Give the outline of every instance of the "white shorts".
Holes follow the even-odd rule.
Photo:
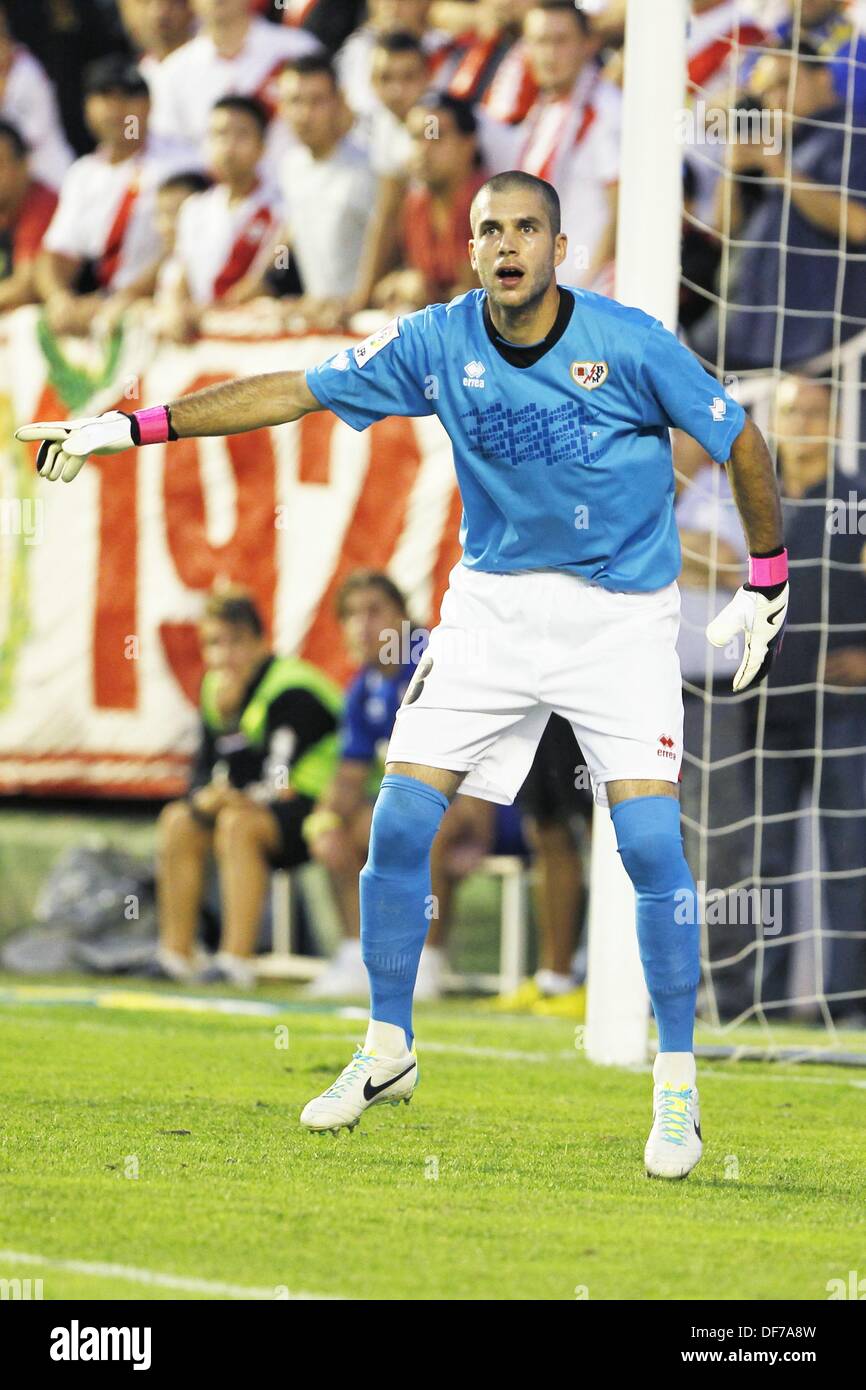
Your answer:
[[[605,783],[622,778],[678,781],[682,756],[683,710],[677,643],[680,601],[676,582],[651,593],[611,592],[567,572],[552,570],[500,573],[477,572],[458,563],[451,572],[440,618],[398,712],[387,752],[387,762],[417,763],[467,773],[459,792],[502,804],[512,803],[528,773],[551,711],[569,720],[585,757],[595,797],[601,805],[607,804]]]

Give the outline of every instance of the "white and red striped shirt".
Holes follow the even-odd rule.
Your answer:
[[[155,227],[156,190],[164,180],[189,165],[184,153],[149,140],[143,150],[119,163],[111,163],[100,149],[77,160],[69,169],[61,187],[58,207],[43,241],[43,249],[72,258],[93,262],[102,287],[112,291],[127,287],[159,259],[163,249]]]
[[[244,42],[237,54],[230,58],[220,56],[212,39],[203,32],[164,59],[147,77],[152,84],[153,106],[151,125],[156,134],[173,139],[187,141],[201,157],[212,107],[226,95],[256,96],[273,108],[273,80],[285,63],[308,53],[323,51],[318,40],[308,32],[291,26],[279,26],[255,17],[251,22]]]
[[[270,256],[282,225],[283,210],[279,192],[269,184],[261,181],[245,200],[231,204],[227,187],[220,185],[185,199],[179,214],[173,262],[185,280],[193,300],[201,306],[218,302],[237,283],[264,265]],[[171,273],[165,277],[165,284],[171,284]]]
[[[541,95],[520,128],[521,142],[516,167],[551,182],[559,193],[562,209],[562,231],[568,236],[569,253],[556,274],[560,283],[581,285],[587,283],[586,272],[594,257],[610,218],[608,190],[618,182],[621,120],[621,96],[618,89],[600,75],[596,67],[589,63],[579,75],[570,94],[557,100]]]
[[[726,145],[717,139],[710,141],[701,139],[702,128],[699,117],[702,109],[706,111],[708,120],[712,112],[720,108],[727,111],[736,106],[742,66],[750,46],[767,42],[767,36],[757,24],[742,18],[742,5],[736,0],[722,0],[721,4],[690,18],[687,41],[688,81],[689,102],[696,119],[696,141],[689,141],[688,159],[696,179],[695,213],[703,222],[712,223],[716,187]]]
[[[522,39],[518,39],[503,57],[481,101],[481,106],[491,119],[508,124],[517,124],[525,119],[538,95],[538,88],[530,68],[526,46]]]

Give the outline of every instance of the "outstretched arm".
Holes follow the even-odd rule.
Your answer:
[[[272,373],[237,379],[202,389],[171,402],[168,407],[172,428],[179,438],[234,434],[293,421],[306,414],[323,408],[307,386],[304,371]]]
[[[228,435],[293,421],[308,413],[324,408],[307,386],[303,370],[266,374],[222,383],[184,396],[169,404],[126,413],[117,411],[86,419],[34,423],[16,430],[16,438],[25,442],[42,441],[35,461],[39,475],[49,480],[73,481],[90,454],[112,454],[136,446],[188,437]]]

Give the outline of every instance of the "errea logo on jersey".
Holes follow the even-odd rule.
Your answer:
[[[473,360],[463,366],[465,374],[462,381],[463,387],[483,389],[486,383],[482,379],[485,372],[485,366],[479,361]]]
[[[726,417],[727,403],[725,399],[721,397],[715,397],[709,407],[712,417],[715,422],[722,422]]]

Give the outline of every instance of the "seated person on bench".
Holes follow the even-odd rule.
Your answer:
[[[200,741],[187,796],[166,806],[159,817],[157,875],[159,942],[156,960],[148,973],[153,977],[251,987],[255,981],[253,958],[272,868],[294,868],[310,857],[300,828],[334,773],[337,757],[337,728],[343,700],[339,687],[314,666],[295,657],[280,657],[270,650],[260,615],[251,596],[241,589],[222,589],[209,597],[200,631],[205,670],[201,691]],[[206,869],[212,855],[219,874],[222,933],[219,953],[210,961],[196,946]]]

